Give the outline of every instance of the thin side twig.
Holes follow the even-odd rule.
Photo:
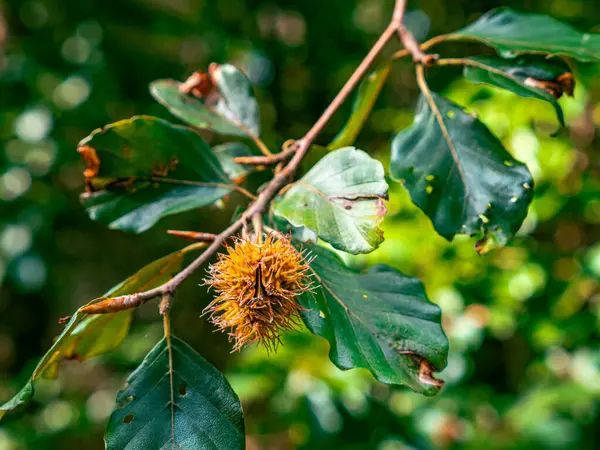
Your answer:
[[[393,20],[397,28],[398,35],[406,50],[412,55],[414,63],[426,65],[430,65],[440,56],[435,54],[425,54],[412,34],[405,26],[403,21],[407,0],[397,0]]]
[[[295,150],[291,148],[287,148],[281,152],[270,156],[252,156],[236,157],[232,159],[233,162],[242,164],[251,165],[274,165],[284,161],[291,157],[295,152]]]
[[[215,238],[216,235],[211,233],[190,231],[176,230],[167,230],[167,234],[174,236],[184,239],[193,241],[202,242],[212,242]]]

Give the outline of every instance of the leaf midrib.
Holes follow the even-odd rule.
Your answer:
[[[494,37],[480,37],[473,35],[455,33],[447,35],[449,39],[458,38],[457,40],[469,40],[490,43],[493,45],[496,43],[502,46],[508,47],[512,45],[522,47],[526,49],[532,45],[526,42],[515,40],[507,40]],[[587,49],[587,47],[581,47],[565,45],[544,44],[537,47],[551,50],[550,52],[546,52],[542,50],[533,51],[525,50],[521,50],[521,52],[532,53],[546,53],[554,52],[558,54],[569,52],[576,53],[581,53],[593,58],[593,60],[598,60],[598,57],[592,51]],[[587,33],[591,35],[594,33]]]

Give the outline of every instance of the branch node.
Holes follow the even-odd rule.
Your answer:
[[[439,57],[439,55],[430,55],[423,52],[420,45],[416,40],[411,32],[404,26],[404,12],[405,14],[407,0],[396,0],[396,3],[391,24],[389,25],[395,29],[400,39],[406,50],[412,55],[413,61],[416,64],[422,64],[426,66],[432,65]]]
[[[165,292],[162,297],[159,306],[159,310],[160,314],[164,316],[168,314],[171,310],[172,307],[173,293],[169,292]]]

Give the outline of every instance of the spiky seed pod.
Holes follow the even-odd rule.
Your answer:
[[[301,308],[297,301],[297,296],[311,288],[311,281],[308,274],[309,266],[305,254],[297,251],[286,237],[279,237],[269,234],[262,243],[240,238],[236,239],[233,246],[226,246],[227,252],[219,254],[217,262],[208,269],[209,277],[206,281],[216,292],[217,296],[206,308],[204,313],[210,313],[210,319],[220,331],[229,330],[230,341],[234,341],[234,351],[239,350],[247,344],[260,342],[269,350],[274,350],[280,341],[279,337],[282,329],[293,329],[298,323]]]

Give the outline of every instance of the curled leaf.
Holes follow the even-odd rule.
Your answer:
[[[466,79],[474,83],[483,83],[507,90],[523,97],[533,98],[547,102],[554,107],[560,126],[565,126],[563,111],[557,100],[564,93],[572,96],[575,85],[573,75],[568,65],[561,59],[557,57],[549,58],[539,55],[523,55],[516,58],[508,59],[491,56],[479,56],[467,58],[464,73]]]
[[[246,76],[235,66],[228,64],[210,64],[208,75],[198,72],[183,83],[167,79],[153,81],[150,86],[152,96],[178,118],[197,128],[207,129],[223,135],[257,137],[260,133],[260,119],[258,103],[253,93],[251,84]]]
[[[527,86],[543,89],[552,95],[556,99],[560,98],[564,91],[568,96],[573,97],[575,82],[572,73],[564,73],[555,80],[541,80],[531,77],[525,78],[524,83]]]

